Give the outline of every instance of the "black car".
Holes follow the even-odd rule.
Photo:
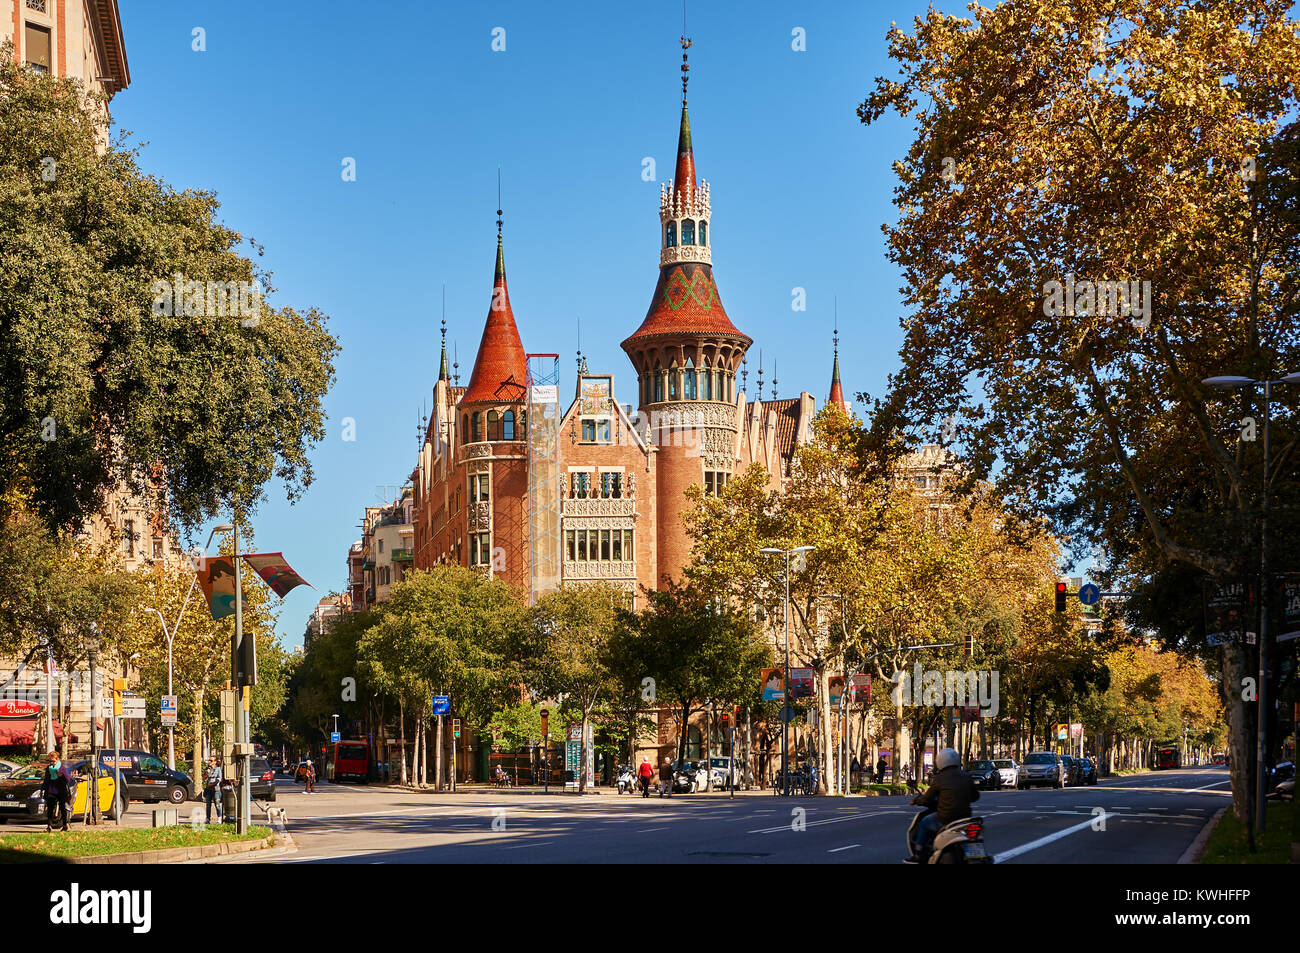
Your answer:
[[[250,795],[252,799],[270,802],[276,801],[276,791],[275,776],[268,760],[264,758],[256,757],[249,760],[250,770]]]
[[[165,800],[174,805],[179,805],[196,798],[194,785],[190,777],[183,772],[168,769],[164,761],[150,752],[123,749],[117,752],[117,768],[129,798],[133,800],[152,802]],[[114,751],[110,749],[100,750],[100,771],[112,775],[114,771]]]
[[[984,760],[971,763],[966,770],[976,788],[990,790],[999,790],[1002,785],[1001,776],[997,766],[992,760]]]
[[[1096,785],[1098,779],[1096,766],[1092,760],[1086,757],[1075,759],[1078,770],[1078,779],[1076,783],[1083,785]]]

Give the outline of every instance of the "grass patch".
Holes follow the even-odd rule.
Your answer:
[[[97,856],[136,851],[199,846],[237,841],[257,840],[270,836],[272,831],[265,827],[250,827],[246,835],[237,835],[234,825],[215,825],[198,830],[184,825],[162,828],[130,828],[74,829],[64,832],[6,833],[0,836],[0,863],[16,863],[48,861],[74,857]]]
[[[909,789],[906,784],[873,784],[863,786],[856,786],[852,789],[852,793],[880,796],[899,795],[909,794]],[[925,785],[921,784],[921,789],[924,790]]]
[[[1226,811],[1211,834],[1201,864],[1285,864],[1290,862],[1292,840],[1296,816],[1295,801],[1270,801],[1267,806],[1266,831],[1261,835],[1256,831],[1256,854],[1249,853],[1246,824],[1238,821],[1231,808]]]

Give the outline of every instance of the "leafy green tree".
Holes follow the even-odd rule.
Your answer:
[[[616,625],[616,612],[625,594],[606,584],[562,587],[542,596],[532,608],[527,683],[543,697],[562,699],[565,709],[573,712],[585,739],[588,722],[598,705],[612,698],[615,684],[609,658],[609,644]],[[579,771],[578,793],[586,790],[586,771]]]
[[[139,168],[139,149],[118,141],[101,149],[93,96],[90,109],[78,83],[19,67],[8,45],[0,53],[0,301],[0,507],[25,499],[49,528],[80,528],[119,482],[151,498],[177,525],[188,528],[221,511],[254,507],[273,475],[284,480],[291,499],[312,481],[308,449],[325,435],[323,398],[333,379],[337,342],[327,332],[324,314],[262,304],[255,327],[240,315],[208,313],[206,282],[244,282],[271,291],[269,276],[241,252],[242,236],[218,222],[219,204],[211,192],[175,189]],[[174,282],[177,277],[195,284],[178,307],[166,308],[155,282]]]

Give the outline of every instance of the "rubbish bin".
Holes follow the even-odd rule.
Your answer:
[[[233,822],[237,811],[237,793],[233,786],[223,784],[221,792],[222,815],[225,820]]]

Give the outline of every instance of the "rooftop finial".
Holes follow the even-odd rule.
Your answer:
[[[747,379],[748,375],[747,366],[747,356],[742,358],[742,367],[741,371],[742,383],[742,390],[747,390]]]
[[[777,387],[778,381],[776,375],[776,359],[774,359],[772,369],[772,381],[771,379],[772,394],[773,400],[777,399]]]
[[[687,86],[689,78],[688,50],[693,44],[692,40],[686,35],[686,2],[683,0],[683,34],[679,40],[683,49],[683,62],[681,67],[683,92],[683,103],[685,106],[687,99]]]
[[[460,376],[458,372],[459,365],[458,360],[458,345],[454,340],[453,345],[453,379],[455,386],[459,386],[459,378]]]
[[[503,214],[501,196],[501,165],[498,163],[498,197],[497,222],[499,239],[501,238],[503,222]]]
[[[838,321],[837,294],[834,298],[834,319],[833,340],[833,344],[835,356],[837,359],[838,353]]]
[[[763,398],[763,377],[762,352],[760,348],[759,357],[759,366],[757,374],[758,384],[757,383],[758,397],[758,401],[761,402]]]

